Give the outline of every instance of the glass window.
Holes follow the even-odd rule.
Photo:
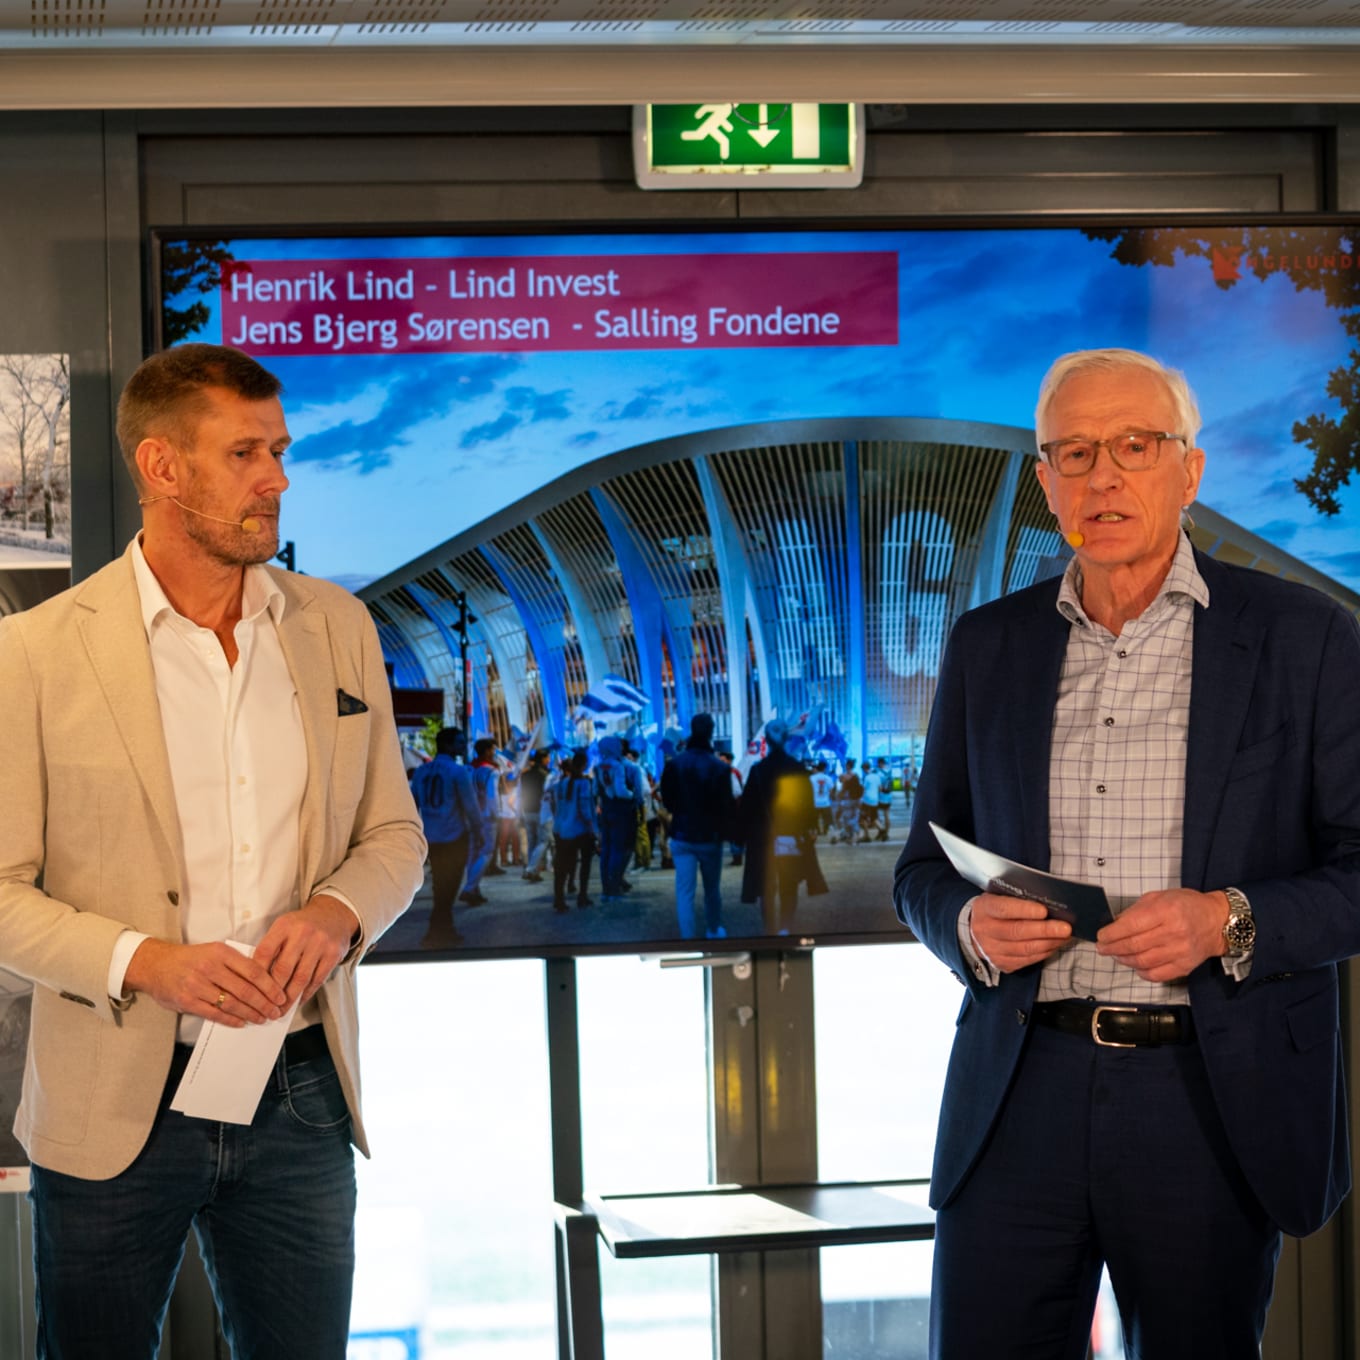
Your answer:
[[[582,958],[577,964],[585,1186],[588,1192],[642,1192],[699,1187],[710,1183],[709,1111],[704,980],[701,967],[661,969],[658,963],[632,957]],[[600,1256],[606,1347],[610,1360],[711,1360],[713,1352],[712,1260],[705,1255],[618,1261],[601,1245]]]
[[[359,976],[365,1120],[373,1159],[356,1158],[359,1193],[356,1276],[349,1360],[554,1360],[556,1343],[550,1135],[543,965],[533,960],[489,963],[426,963],[363,967]]]
[[[1092,1360],[1125,1360],[1125,1351],[1120,1318],[1108,1271],[1103,1271],[1092,1328],[1091,1349]]]
[[[819,950],[815,955],[818,1134],[820,1175],[823,1180],[861,1180],[929,1177],[938,1112],[962,989],[944,966],[920,944],[892,946]],[[933,1244],[921,1242],[830,1248],[820,1252],[825,1357],[844,1360],[925,1360]],[[1123,1360],[1124,1352],[1115,1300],[1105,1275],[1093,1320],[1092,1360]]]
[[[825,1248],[820,1253],[823,1312],[823,1355],[830,1360],[926,1360],[932,1256],[930,1241]]]
[[[918,943],[829,949],[814,953],[819,1171],[822,1180],[857,1180],[929,1178],[938,1112],[962,989],[946,968]],[[926,1354],[932,1252],[929,1241],[825,1249],[820,1253],[825,1355],[843,1360],[913,1360]]]
[[[944,966],[920,944],[908,944],[824,949],[814,952],[819,1173],[822,1180],[863,1180],[929,1177],[940,1101],[963,989]]]
[[[589,1191],[647,1191],[697,1187],[709,1183],[709,1112],[703,968],[661,968],[656,961],[630,956],[581,958],[577,964],[585,1182]]]

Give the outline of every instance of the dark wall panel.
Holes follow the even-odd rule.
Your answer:
[[[110,514],[112,444],[109,426],[110,383],[104,119],[97,113],[0,114],[0,353],[69,353],[72,366],[72,486],[74,571],[81,576],[109,557],[113,544]]]

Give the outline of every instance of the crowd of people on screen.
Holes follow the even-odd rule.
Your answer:
[[[861,760],[822,752],[793,754],[787,723],[767,721],[744,760],[735,760],[729,744],[713,741],[713,717],[699,713],[687,737],[661,744],[661,771],[654,772],[645,753],[617,736],[603,736],[588,747],[501,748],[488,736],[467,744],[461,731],[446,726],[437,735],[432,759],[412,744],[405,748],[412,787],[429,842],[434,904],[425,943],[432,947],[463,942],[454,922],[455,903],[470,909],[487,903],[487,879],[516,874],[527,883],[552,882],[552,909],[559,913],[622,901],[634,889],[628,872],[675,871],[679,935],[724,938],[718,880],[723,863],[742,869],[741,901],[761,903],[766,932],[787,934],[799,883],[807,883],[809,895],[826,890],[814,857],[816,843],[853,845],[890,839],[895,795],[909,808],[915,772],[881,757]],[[699,878],[704,884],[705,910],[697,920],[693,903]],[[597,888],[590,880],[598,860]]]

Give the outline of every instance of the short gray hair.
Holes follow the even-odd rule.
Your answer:
[[[1176,409],[1178,429],[1173,432],[1185,436],[1187,451],[1195,446],[1202,423],[1196,399],[1184,375],[1147,354],[1129,349],[1109,348],[1070,352],[1059,357],[1050,367],[1041,384],[1035,415],[1036,442],[1047,442],[1046,420],[1049,409],[1062,386],[1073,376],[1086,373],[1114,373],[1120,370],[1141,369],[1153,373],[1165,383]]]

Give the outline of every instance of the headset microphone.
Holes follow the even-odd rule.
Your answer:
[[[212,521],[231,525],[251,534],[258,534],[262,528],[261,520],[255,516],[248,516],[238,521],[211,515],[184,504],[173,496],[163,495],[149,498],[139,498],[138,505],[147,505],[167,499],[172,501],[184,511]]]
[[[1085,535],[1079,530],[1074,530],[1064,535],[1065,541],[1074,549],[1080,548],[1085,543]]]

